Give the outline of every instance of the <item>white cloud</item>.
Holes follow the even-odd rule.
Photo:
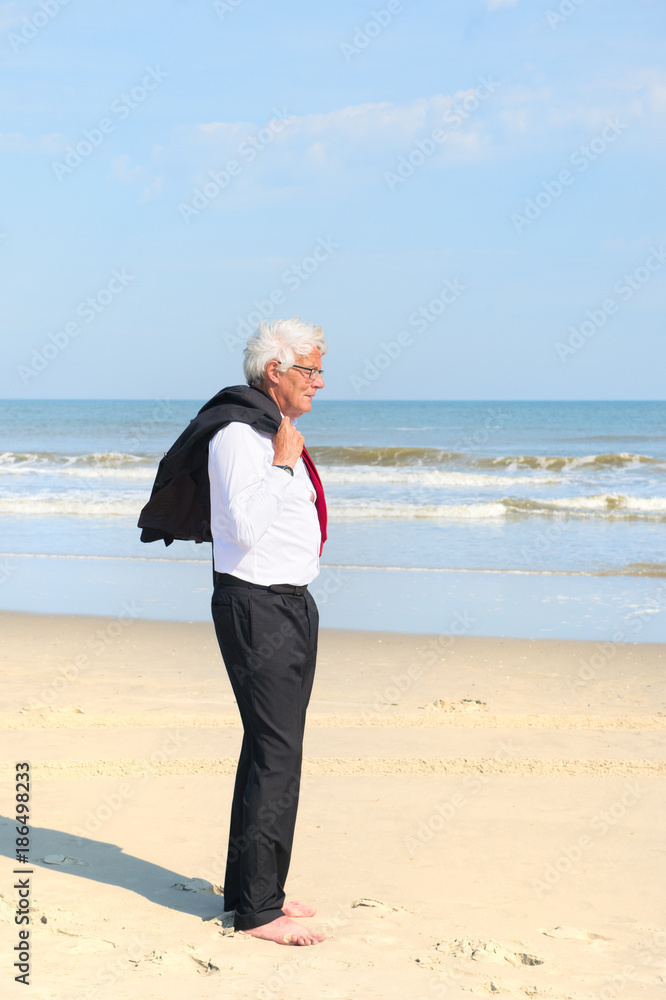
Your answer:
[[[161,175],[155,175],[152,179],[144,188],[140,199],[140,203],[145,203],[153,199],[158,197],[162,194],[164,187],[164,177]]]
[[[48,154],[53,155],[61,152],[65,145],[65,137],[58,133],[52,133],[36,137],[31,137],[21,133],[0,133],[0,151],[5,152],[44,155]]]
[[[188,145],[204,146],[232,155],[240,143],[249,136],[262,136],[262,130],[271,129],[271,121],[277,124],[269,145],[294,147],[300,143],[306,143],[305,150],[312,162],[326,163],[336,149],[340,154],[356,150],[357,154],[372,158],[387,148],[398,149],[407,145],[422,132],[443,125],[443,117],[446,112],[475,92],[473,87],[452,96],[442,95],[420,98],[409,104],[397,105],[390,102],[365,103],[313,114],[285,116],[285,122],[275,118],[263,124],[214,122],[195,125],[185,140]]]
[[[181,198],[187,198],[187,184],[191,190],[223,176],[227,165],[234,161],[241,167],[224,186],[224,196],[214,199],[215,209],[230,210],[306,197],[320,198],[323,190],[331,196],[371,184],[384,183],[385,172],[396,170],[400,157],[408,155],[418,142],[429,139],[434,129],[444,130],[447,140],[437,144],[429,158],[427,169],[478,161],[492,155],[492,141],[485,121],[497,112],[487,110],[495,99],[494,92],[479,100],[473,86],[450,95],[436,94],[399,105],[386,101],[362,103],[304,115],[290,115],[288,109],[276,109],[281,116],[259,124],[244,122],[208,122],[178,129],[169,145],[154,150],[153,160],[172,173],[179,163],[186,171]]]
[[[607,120],[618,116],[618,105],[595,106],[586,106],[580,105],[573,107],[548,109],[547,123],[550,127],[562,130],[572,127],[582,126],[591,133],[600,130],[606,124]],[[626,114],[624,108],[620,117],[625,120]]]
[[[666,72],[660,67],[652,67],[648,66],[629,72],[624,72],[603,83],[606,94],[613,92],[621,94],[623,106],[638,116],[646,116],[652,114],[663,114],[666,110]]]
[[[214,199],[215,208],[225,210],[311,197],[334,196],[384,181],[388,172],[395,172],[402,160],[440,128],[447,137],[428,153],[423,170],[430,171],[463,164],[515,159],[546,151],[566,158],[579,144],[604,129],[607,119],[633,120],[629,106],[637,100],[637,80],[614,89],[605,79],[587,87],[583,100],[579,88],[554,91],[550,86],[505,84],[488,76],[485,94],[481,77],[474,86],[448,94],[435,94],[400,104],[387,101],[367,102],[306,114],[291,114],[291,109],[271,109],[264,121],[208,122],[181,126],[171,134],[171,141],[153,148],[152,162],[168,180],[168,190],[179,189],[182,200],[197,186],[207,184],[233,161],[241,167],[224,187],[224,196]],[[641,107],[649,100],[655,108],[666,99],[666,74],[642,77]],[[158,185],[151,196],[157,196],[162,189]]]
[[[116,179],[127,181],[135,181],[140,175],[143,169],[139,166],[130,167],[131,157],[128,155],[123,155],[113,158],[110,169],[110,176]]]
[[[190,134],[189,141],[202,145],[207,145],[211,146],[238,141],[254,130],[252,123],[244,122],[227,123],[223,122],[212,122],[198,124]]]
[[[150,177],[150,167],[138,165],[131,165],[131,157],[127,155],[120,155],[113,158],[107,178],[120,181],[130,185],[144,184],[138,204],[143,204],[160,196],[164,189],[164,176],[158,173]]]

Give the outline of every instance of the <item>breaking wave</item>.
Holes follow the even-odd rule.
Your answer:
[[[81,455],[66,455],[61,453],[41,452],[0,452],[0,474],[19,474],[56,475],[76,478],[135,479],[148,480],[155,475],[157,461],[150,456],[119,452],[92,453]]]
[[[525,518],[536,517],[617,519],[655,521],[666,521],[666,497],[634,497],[615,494],[599,494],[591,496],[536,499],[532,498],[506,497],[499,499],[461,501],[448,503],[424,503],[373,498],[329,499],[328,510],[330,519],[349,520],[363,520],[378,518],[485,521],[509,516]],[[119,516],[136,518],[148,499],[144,491],[127,490],[123,493],[95,488],[91,490],[26,492],[21,495],[0,494],[0,514],[26,515],[93,516]]]
[[[572,456],[514,455],[487,457],[468,452],[453,451],[435,448],[344,446],[315,446],[309,449],[315,461],[323,466],[364,466],[401,467],[428,466],[435,467],[455,463],[487,470],[542,470],[548,472],[559,472],[586,469],[592,470],[638,468],[644,466],[663,466],[666,470],[666,463],[661,459],[636,453],[626,452]]]

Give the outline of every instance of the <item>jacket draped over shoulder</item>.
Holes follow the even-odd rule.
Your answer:
[[[142,510],[138,522],[143,543],[161,540],[168,546],[174,539],[212,542],[211,528],[210,487],[208,472],[208,444],[218,430],[231,422],[242,422],[252,425],[257,431],[275,435],[282,419],[279,408],[271,397],[258,388],[245,385],[224,388],[207,402],[160,461],[149,501]]]

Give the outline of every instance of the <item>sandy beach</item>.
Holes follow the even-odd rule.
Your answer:
[[[17,938],[13,806],[14,761],[31,761],[31,995],[42,1000],[89,997],[168,998],[430,998],[484,994],[557,998],[657,998],[666,983],[666,936],[663,925],[663,807],[666,776],[665,646],[324,631],[306,735],[304,777],[287,897],[316,904],[311,926],[326,930],[327,942],[312,949],[283,948],[234,934],[220,895],[232,782],[242,732],[211,624],[3,613],[1,755],[4,782],[0,923],[8,996],[25,995],[8,972]]]

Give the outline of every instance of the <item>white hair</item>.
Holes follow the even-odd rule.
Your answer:
[[[268,363],[273,360],[279,361],[279,371],[285,372],[293,365],[297,356],[305,356],[316,348],[323,355],[327,350],[322,328],[295,318],[270,321],[263,321],[249,339],[244,352],[243,370],[247,383],[252,386],[260,384],[264,379]]]

